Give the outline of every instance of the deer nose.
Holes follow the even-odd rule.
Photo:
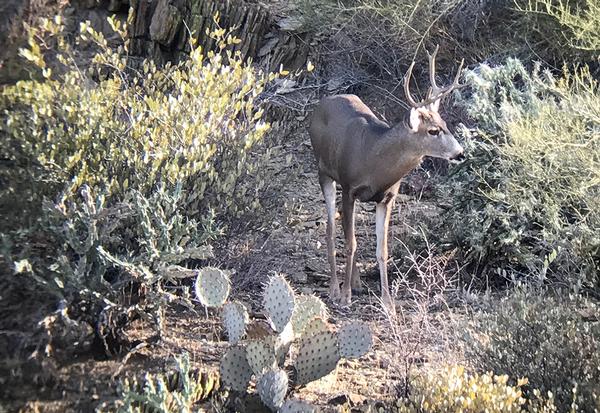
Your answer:
[[[465,152],[461,150],[460,152],[459,152],[453,157],[450,159],[457,161],[462,161],[466,159],[464,153]]]

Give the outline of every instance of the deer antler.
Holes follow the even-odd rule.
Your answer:
[[[411,94],[410,91],[410,80],[412,73],[413,68],[416,62],[413,60],[410,66],[405,75],[404,80],[404,89],[407,101],[412,107],[417,108],[424,105],[418,103],[413,99]]]
[[[448,94],[455,89],[464,86],[458,83],[460,76],[464,63],[464,59],[462,59],[459,67],[452,84],[444,88],[439,87],[436,82],[435,78],[436,66],[435,58],[439,49],[439,45],[437,45],[432,55],[427,52],[429,61],[429,71],[430,81],[431,87],[428,92],[427,99],[434,99],[434,101],[440,99]]]
[[[413,68],[416,62],[414,60],[411,64],[405,75],[404,84],[404,89],[407,101],[412,107],[416,108],[425,106],[431,104],[449,94],[455,89],[462,87],[463,85],[458,83],[464,63],[464,59],[462,59],[460,66],[451,85],[441,88],[437,85],[435,78],[435,59],[440,46],[437,45],[432,55],[427,52],[429,61],[429,75],[431,84],[425,99],[417,103],[413,98],[410,92],[410,80]]]

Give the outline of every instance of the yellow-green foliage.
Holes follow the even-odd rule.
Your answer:
[[[521,287],[500,302],[493,303],[487,311],[476,315],[465,331],[464,344],[467,357],[480,371],[493,371],[499,374],[508,374],[512,377],[528,377],[531,386],[545,392],[553,392],[557,406],[561,412],[578,405],[577,411],[600,411],[600,326],[597,321],[600,317],[600,310],[592,302],[576,297],[553,297],[548,291],[542,293]]]
[[[479,129],[480,136],[466,141],[468,160],[440,188],[440,202],[450,205],[443,223],[454,243],[461,246],[467,259],[481,270],[508,276],[532,276],[539,282],[550,276],[572,283],[583,283],[587,286],[596,287],[600,250],[600,161],[600,93],[597,82],[586,68],[573,73],[565,71],[562,77],[556,78],[548,72],[528,72],[518,60],[510,59],[505,64],[494,68],[484,65],[466,74],[472,92],[462,102]]]
[[[600,26],[600,2],[596,0],[584,0],[580,1],[566,0],[514,0],[518,10],[529,15],[547,17],[537,21],[538,25],[536,29],[546,33],[553,31],[554,36],[550,36],[557,41],[559,46],[565,48],[571,48],[594,53],[597,57],[600,50],[600,38],[597,33]]]
[[[209,242],[218,234],[218,225],[252,210],[258,205],[258,194],[268,183],[264,176],[255,178],[259,155],[248,156],[269,129],[257,102],[266,84],[279,75],[259,72],[229,49],[238,41],[222,28],[207,34],[216,38],[217,52],[205,52],[192,46],[188,60],[158,68],[149,60],[137,62],[128,58],[124,27],[109,18],[114,31],[122,36],[123,45],[113,49],[104,37],[83,22],[76,40],[64,33],[60,18],[44,20],[38,29],[31,29],[28,48],[20,54],[32,64],[34,73],[31,80],[4,87],[0,92],[0,197],[0,214],[14,218],[0,222],[1,254],[10,265],[36,280],[36,285],[71,304],[74,297],[86,295],[90,302],[110,303],[127,313],[132,289],[140,288],[142,302],[134,311],[151,311],[158,326],[162,304],[174,298],[166,288],[190,275],[189,261],[210,258]],[[88,319],[99,331],[101,327],[96,307],[87,305]],[[2,281],[14,284],[16,289],[29,278],[15,277]]]
[[[539,391],[535,391],[532,399],[528,400],[523,394],[522,388],[528,383],[526,378],[519,379],[515,385],[510,385],[508,376],[504,375],[498,376],[491,373],[481,374],[469,374],[463,366],[451,366],[438,371],[425,373],[415,379],[412,392],[408,400],[399,400],[394,411],[405,413],[419,412],[428,413],[476,413],[485,412],[492,413],[541,412],[549,413],[556,411],[552,397],[542,398]]]
[[[4,149],[13,158],[18,157],[39,164],[55,182],[70,182],[64,190],[67,198],[84,184],[105,191],[109,197],[121,197],[131,187],[146,195],[160,183],[169,186],[182,183],[188,209],[195,210],[218,206],[219,211],[239,213],[245,205],[236,205],[236,201],[246,198],[246,191],[258,189],[238,184],[241,176],[249,173],[246,161],[248,150],[265,135],[268,126],[262,119],[263,110],[257,109],[256,100],[267,82],[276,76],[258,72],[242,61],[238,53],[231,52],[227,47],[238,41],[221,28],[210,35],[216,38],[220,53],[204,52],[199,48],[193,49],[188,60],[176,65],[159,69],[151,61],[144,61],[139,70],[128,67],[127,42],[117,50],[111,50],[103,36],[85,23],[81,25],[79,41],[97,49],[91,67],[85,69],[78,66],[73,51],[65,39],[59,19],[43,22],[42,30],[32,30],[28,48],[20,53],[42,71],[43,79],[19,82],[15,85],[4,88],[0,97],[3,120],[0,131],[5,137]],[[51,66],[43,52],[46,43],[55,45],[57,52],[51,57],[62,64]],[[116,21],[110,20],[114,29],[124,37],[124,30]]]

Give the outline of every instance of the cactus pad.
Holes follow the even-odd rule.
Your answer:
[[[264,341],[259,341],[255,340],[248,343],[246,347],[246,358],[254,374],[258,376],[262,374],[264,370],[274,369],[277,365],[275,354],[275,349],[273,345]]]
[[[343,326],[338,332],[338,343],[339,353],[341,357],[350,358],[357,358],[362,356],[370,350],[373,340],[371,331],[369,327],[366,323],[359,321],[354,321]]]
[[[277,411],[284,401],[288,390],[288,378],[286,372],[280,369],[272,369],[261,375],[257,382],[256,388],[263,403],[273,411]]]
[[[294,309],[295,297],[292,288],[282,275],[276,275],[271,278],[265,288],[263,300],[264,307],[274,328],[278,332],[282,332],[290,320]]]
[[[235,344],[241,339],[245,332],[249,321],[248,311],[244,305],[238,302],[227,302],[223,308],[223,323],[227,332],[230,343]]]
[[[316,407],[304,402],[297,400],[288,399],[283,404],[279,410],[279,413],[316,413],[317,411]]]
[[[325,376],[335,369],[340,358],[338,353],[338,349],[336,335],[331,332],[320,332],[300,340],[296,361],[294,365],[297,373],[296,379],[297,385],[303,385]]]
[[[281,337],[277,335],[272,335],[264,338],[264,342],[269,346],[274,349],[274,353],[276,358],[276,361],[279,366],[283,366],[284,363],[289,351],[291,345],[291,341],[283,341]]]
[[[295,334],[300,335],[308,323],[316,317],[319,317],[326,320],[328,316],[327,307],[319,298],[313,295],[307,295],[303,294],[297,297],[295,304],[294,312],[292,316],[292,323]]]
[[[195,287],[195,292],[197,297],[204,306],[209,307],[219,307],[223,305],[227,299],[230,291],[230,283],[229,276],[223,271],[217,268],[207,267],[198,271]]]
[[[240,346],[232,346],[229,349],[221,359],[220,368],[220,372],[223,383],[230,388],[237,391],[246,391],[253,372],[246,358],[246,352],[244,348]]]

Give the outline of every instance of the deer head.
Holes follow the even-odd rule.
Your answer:
[[[410,133],[416,135],[422,148],[427,156],[449,159],[454,159],[462,157],[463,149],[457,141],[438,112],[441,99],[456,89],[463,86],[458,82],[464,62],[463,58],[451,85],[444,87],[438,87],[435,78],[435,60],[439,47],[437,45],[432,55],[428,51],[430,86],[425,99],[419,102],[415,101],[410,92],[409,84],[415,62],[411,64],[405,76],[404,83],[404,89],[407,101],[411,105],[410,120]]]

